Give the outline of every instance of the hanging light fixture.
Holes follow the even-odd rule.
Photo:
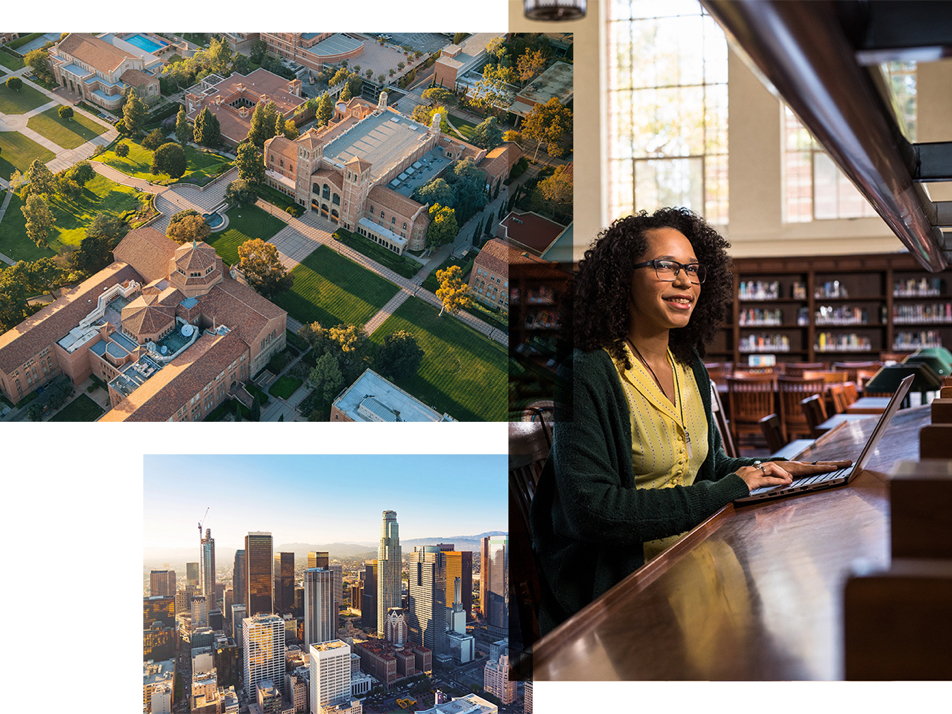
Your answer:
[[[563,21],[580,19],[586,16],[586,0],[524,0],[524,11],[525,17],[532,20],[547,21]]]

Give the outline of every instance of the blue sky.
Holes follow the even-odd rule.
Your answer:
[[[144,457],[144,547],[191,547],[197,539],[197,524],[210,506],[205,525],[220,545],[239,548],[248,531],[272,531],[276,543],[374,542],[378,539],[382,510],[396,510],[402,539],[475,534],[491,530],[507,531],[507,457],[503,455],[198,455],[176,456],[157,455]]]

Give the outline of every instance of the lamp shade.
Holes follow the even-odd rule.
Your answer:
[[[524,11],[525,17],[532,20],[551,21],[563,21],[581,19],[586,15],[586,6],[587,0],[524,0]]]

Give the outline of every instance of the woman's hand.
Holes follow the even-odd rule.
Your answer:
[[[853,462],[850,460],[842,460],[838,461],[828,461],[810,462],[788,461],[782,462],[783,468],[795,478],[801,478],[833,471],[851,466]]]
[[[743,467],[737,470],[737,474],[745,481],[750,491],[767,486],[776,486],[790,484],[793,478],[799,478],[833,471],[850,466],[853,462],[847,459],[840,461],[804,462],[793,461],[773,462],[764,462],[756,466]]]

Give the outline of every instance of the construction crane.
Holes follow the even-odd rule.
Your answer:
[[[206,508],[206,512],[200,522],[198,522],[198,528],[200,537],[200,541],[202,538],[202,528],[204,521],[207,517],[208,511],[210,510],[210,506]]]

